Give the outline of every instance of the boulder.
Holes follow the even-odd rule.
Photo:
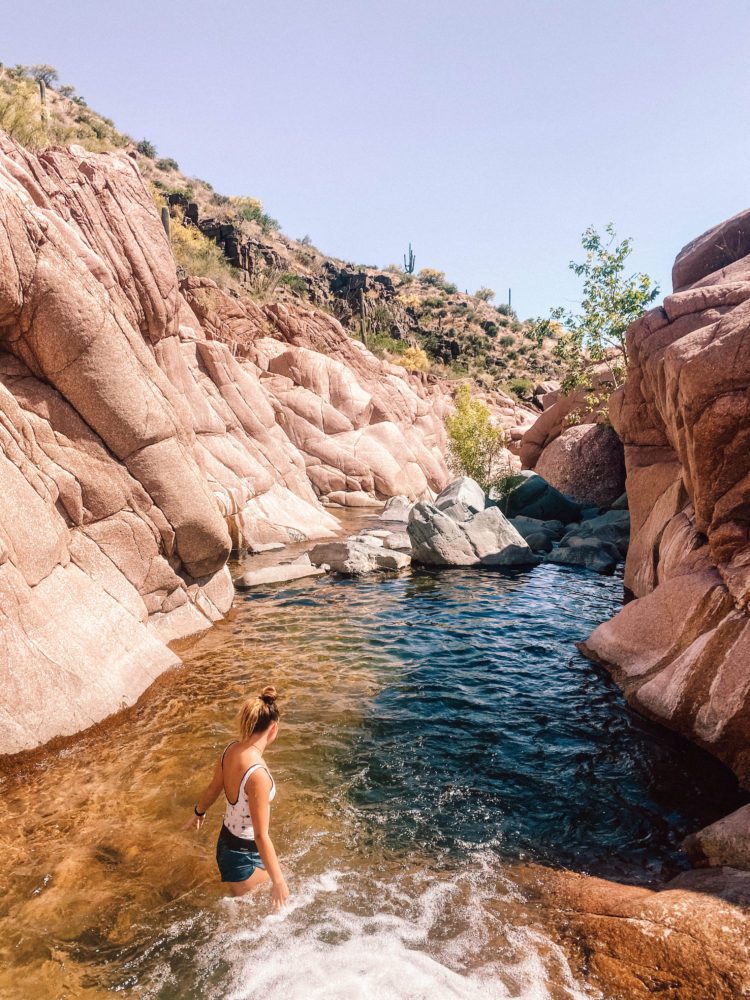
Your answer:
[[[522,537],[497,507],[488,507],[464,521],[458,521],[431,503],[420,502],[412,509],[407,530],[411,542],[414,561],[425,565],[444,566],[495,566],[532,565],[538,561]]]
[[[750,870],[750,803],[684,839],[681,846],[696,865],[729,866],[736,869]]]
[[[608,506],[620,497],[625,487],[625,469],[623,445],[611,425],[590,423],[567,427],[549,444],[544,448],[535,465],[535,471],[562,492],[581,502],[603,506]]]
[[[464,476],[449,484],[436,498],[434,502],[439,509],[444,510],[456,504],[461,504],[472,513],[477,513],[486,507],[486,499],[484,491],[478,483],[468,476]]]
[[[390,498],[386,503],[384,508],[380,516],[380,521],[399,521],[406,523],[413,504],[406,496],[399,495]]]
[[[616,510],[628,510],[628,501],[627,492],[623,492],[610,506],[611,509]]]
[[[583,521],[579,524],[572,527],[561,539],[561,547],[574,545],[578,541],[586,539],[608,544],[615,547],[619,557],[625,558],[628,549],[630,521],[628,511],[613,510],[603,514]]]
[[[547,561],[558,564],[574,566],[592,570],[600,574],[611,575],[620,561],[619,553],[615,547],[606,542],[601,542],[596,539],[583,539],[573,538],[568,545],[562,545],[548,554]]]
[[[558,520],[566,524],[580,520],[581,505],[565,496],[536,472],[524,471],[513,477],[511,490],[497,502],[506,517],[513,518],[519,515],[544,520]]]
[[[279,551],[284,549],[285,545],[280,542],[251,542],[248,546],[248,553],[252,555],[260,554],[273,551]]]
[[[561,538],[565,531],[564,525],[559,521],[545,521],[522,516],[511,519],[511,523],[525,540],[534,553],[549,553],[553,547],[553,543]]]
[[[409,555],[400,551],[388,550],[368,544],[357,538],[318,543],[310,552],[310,560],[314,566],[328,565],[332,571],[343,575],[356,576],[382,571],[399,571],[409,567],[411,560]]]

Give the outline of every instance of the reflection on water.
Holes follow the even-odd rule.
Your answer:
[[[629,713],[609,681],[576,654],[572,643],[612,613],[621,596],[620,582],[550,565],[513,575],[473,571],[416,574],[374,583],[319,579],[239,598],[231,615],[189,649],[184,669],[161,678],[136,709],[56,753],[41,756],[2,790],[0,941],[0,995],[11,997],[103,997],[115,989],[129,996],[162,998],[265,997],[273,990],[288,998],[577,997],[562,955],[536,926],[513,883],[513,865],[524,856],[606,874],[643,875],[676,865],[679,836],[734,806],[732,782],[713,760]],[[280,917],[269,915],[267,899],[224,901],[211,857],[221,810],[215,806],[201,835],[182,829],[215,757],[232,737],[232,718],[242,694],[273,681],[284,696],[281,736],[267,756],[280,788],[273,810],[274,839],[288,869],[293,905]]]

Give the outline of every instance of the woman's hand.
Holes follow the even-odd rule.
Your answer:
[[[200,830],[205,821],[205,815],[202,816],[194,815],[188,819],[184,825],[184,829],[188,829],[193,828],[197,830]]]
[[[274,913],[280,911],[286,902],[290,894],[285,880],[283,878],[279,881],[273,883],[271,895],[272,907]]]

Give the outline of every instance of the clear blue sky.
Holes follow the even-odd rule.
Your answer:
[[[411,240],[419,267],[436,266],[465,289],[489,284],[504,299],[510,284],[520,316],[543,314],[553,305],[575,303],[578,282],[566,269],[584,227],[614,221],[619,233],[635,239],[634,266],[654,275],[666,292],[673,256],[688,239],[749,205],[750,5],[746,0],[514,0],[378,0],[291,0],[188,2],[75,0],[70,4],[40,0],[23,5],[3,1],[1,60],[7,64],[49,62],[98,110],[135,138],[147,137],[190,174],[209,180],[222,193],[258,196],[291,236],[309,235],[324,252],[366,264],[397,263]]]

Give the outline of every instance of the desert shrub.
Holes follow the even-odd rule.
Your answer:
[[[509,334],[505,334],[499,339],[499,343],[501,347],[508,348],[512,348],[515,343],[515,338]]]
[[[62,85],[56,90],[60,95],[66,98],[70,99],[74,98],[75,92],[75,88],[71,85]]]
[[[33,85],[21,83],[8,94],[0,94],[0,128],[22,145],[30,149],[38,149],[47,145],[48,139],[46,123],[42,118],[38,96]]]
[[[81,95],[77,95],[71,98],[74,103],[82,107],[87,107],[87,102]]]
[[[263,211],[261,202],[254,198],[237,196],[230,198],[230,202],[235,208],[239,216],[248,221],[257,223],[261,228],[264,233],[280,229],[278,221]]]
[[[507,449],[508,439],[505,430],[494,422],[488,406],[481,401],[472,397],[469,384],[462,384],[455,395],[455,412],[445,418],[449,450],[448,458],[451,471],[472,477],[488,493],[500,489],[511,471],[509,464]]]
[[[475,297],[481,300],[481,301],[488,302],[495,298],[495,294],[494,290],[488,287],[480,287],[475,293]]]
[[[441,285],[442,290],[448,294],[455,294],[458,290],[457,285],[451,282],[444,281]]]
[[[509,380],[506,386],[507,391],[519,399],[529,398],[532,392],[533,386],[530,380],[522,377],[516,377]]]
[[[303,276],[290,272],[285,272],[280,275],[279,280],[279,284],[288,288],[293,292],[300,295],[305,294],[308,289],[307,282]]]
[[[177,161],[172,158],[162,158],[156,161],[157,168],[161,170],[173,170],[178,171],[179,167]]]
[[[412,372],[424,372],[429,370],[430,364],[429,359],[425,351],[421,347],[415,346],[408,346],[401,357],[394,362]]]
[[[180,217],[180,213],[176,213],[171,219],[170,230],[170,240],[175,262],[191,275],[210,278],[223,287],[229,285],[235,277],[234,270],[224,256],[220,248],[196,227]]]
[[[431,268],[423,268],[418,273],[418,279],[423,283],[437,287],[441,287],[445,280],[445,273],[439,270]]]
[[[137,143],[136,146],[138,153],[150,159],[155,159],[157,151],[155,145],[151,142],[144,138]]]
[[[404,341],[394,337],[387,333],[380,331],[366,333],[363,339],[365,345],[372,353],[381,358],[388,354],[401,356],[406,354],[409,346]]]

